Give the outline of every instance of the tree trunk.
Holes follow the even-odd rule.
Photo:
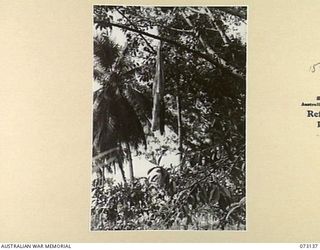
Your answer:
[[[133,182],[134,178],[133,162],[131,152],[129,143],[126,143],[127,153],[129,164],[129,171],[130,181]]]
[[[164,93],[164,83],[163,64],[161,50],[161,48],[162,44],[160,40],[157,54],[156,71],[153,87],[153,99],[152,120],[152,131],[155,131],[160,130],[161,134],[163,134],[164,130],[164,123],[162,113],[163,115],[164,109],[163,97]]]
[[[127,179],[126,181],[125,173],[123,167],[122,160],[121,162],[120,156],[118,160],[119,167],[122,177],[123,181],[126,186],[127,183]]]
[[[179,94],[179,92],[176,97],[177,109],[177,119],[178,137],[178,142],[179,148],[178,148],[180,155],[180,165],[182,162],[183,144],[182,139],[182,124],[181,107],[181,102]]]
[[[216,28],[220,35],[225,45],[229,45],[230,41],[226,34],[224,33],[217,23],[212,13],[209,9],[210,8],[205,7],[206,10],[209,17],[210,17],[212,25]]]
[[[199,40],[203,47],[206,48],[207,54],[210,55],[210,59],[212,57],[216,59],[217,62],[218,63],[213,65],[219,66],[227,70],[233,74],[235,76],[236,76],[242,80],[245,80],[245,75],[240,70],[233,66],[229,64],[228,63],[227,61],[222,58],[220,58],[214,50],[205,42],[201,36],[199,36]],[[191,21],[186,15],[183,11],[182,13],[182,16],[190,27],[193,27],[193,25]],[[217,25],[215,28],[219,28]]]

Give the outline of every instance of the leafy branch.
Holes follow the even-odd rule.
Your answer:
[[[123,24],[111,22],[104,20],[95,19],[94,21],[97,25],[98,27],[105,28],[112,27],[116,27],[133,32],[146,36],[150,37],[154,39],[162,41],[181,48],[188,52],[192,53],[197,56],[204,59],[209,62],[213,64],[215,67],[226,70],[244,83],[245,81],[245,74],[235,67],[229,64],[215,53],[212,51],[211,55],[202,52],[194,49],[192,49],[185,45],[165,37],[163,37],[156,35],[134,28],[127,26]]]

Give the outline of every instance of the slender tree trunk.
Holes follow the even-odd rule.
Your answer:
[[[178,137],[178,142],[179,148],[178,148],[180,155],[180,165],[182,161],[183,146],[182,137],[182,125],[181,108],[181,102],[179,94],[179,92],[176,97],[177,109],[177,119]]]
[[[134,178],[133,162],[131,152],[129,143],[126,143],[127,153],[128,154],[129,168],[130,181],[133,182]]]
[[[157,55],[156,70],[152,93],[153,91],[153,98],[152,119],[152,131],[155,131],[159,130],[162,135],[164,132],[164,123],[162,115],[163,113],[163,106],[164,84],[163,63],[162,59],[161,50],[161,43],[162,45],[161,40],[159,43]]]
[[[245,79],[244,74],[237,69],[236,67],[229,65],[228,64],[224,59],[219,57],[215,51],[207,44],[201,36],[199,36],[199,40],[203,47],[206,49],[207,53],[217,60],[219,65],[233,73],[235,76],[239,76],[243,81]],[[225,36],[224,35],[222,31],[217,24],[215,27],[218,31],[226,45],[228,45],[227,37]],[[183,11],[182,14],[182,16],[190,27],[192,28],[193,27],[193,23],[191,21],[186,15]]]
[[[127,183],[127,179],[126,181],[125,173],[123,167],[123,165],[121,159],[118,160],[119,167],[122,177],[123,181],[126,186]]]
[[[196,13],[204,15],[202,14],[204,14],[208,16],[212,26],[214,30],[218,31],[224,43],[224,45],[229,45],[230,41],[226,34],[222,30],[217,23],[214,16],[208,7],[204,7],[199,10],[189,7],[188,10],[189,10]],[[186,15],[186,14],[182,12],[182,14],[189,26],[193,27],[193,26],[190,20]]]
[[[212,13],[209,8],[205,7],[207,13],[211,20],[212,25],[216,28],[220,35],[225,45],[229,45],[230,41],[226,34],[224,33],[217,23]]]
[[[178,149],[180,154],[179,155],[179,159],[180,167],[182,167],[183,151],[183,145],[182,126],[182,118],[181,109],[182,111],[181,104],[181,99],[180,94],[181,96],[180,84],[183,80],[181,76],[179,76],[176,80],[177,83],[176,88],[176,105],[177,123],[178,141]]]

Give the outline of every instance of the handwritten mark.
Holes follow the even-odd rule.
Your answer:
[[[316,70],[316,67],[320,66],[320,62],[319,62],[315,64],[313,64],[310,68],[310,70],[313,74]]]

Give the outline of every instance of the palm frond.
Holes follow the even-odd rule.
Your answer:
[[[105,70],[108,70],[114,63],[119,56],[120,52],[120,47],[106,36],[100,36],[94,38],[94,54],[95,58]]]
[[[144,144],[146,147],[146,140],[144,132],[143,127],[137,114],[134,109],[126,98],[121,95],[121,96],[122,97],[117,100],[117,110],[115,110],[115,114],[117,115],[117,123],[119,124],[119,128],[118,135],[121,141],[125,142],[129,142],[133,147],[137,149],[139,145],[140,144]]]
[[[151,119],[152,113],[152,103],[150,99],[144,94],[141,92],[130,86],[128,86],[128,87],[124,93],[127,99],[132,105],[139,116],[144,122],[150,123],[148,119]]]

